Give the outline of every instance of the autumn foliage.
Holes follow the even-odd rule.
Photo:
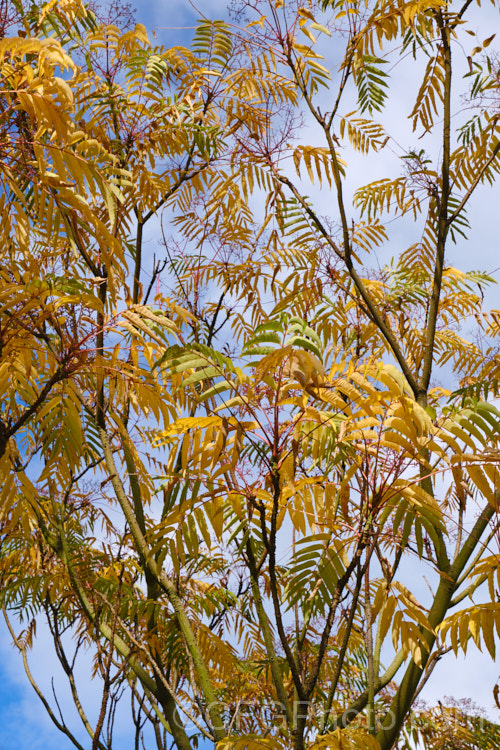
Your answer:
[[[29,671],[29,656],[38,623],[46,622],[91,750],[111,749],[117,701],[131,702],[130,747],[179,748],[333,750],[498,747],[498,725],[472,716],[464,705],[415,709],[415,699],[444,654],[466,652],[472,643],[494,656],[500,629],[498,532],[500,413],[497,407],[500,312],[483,310],[488,274],[451,265],[450,246],[474,236],[466,215],[470,198],[496,180],[499,169],[499,68],[493,38],[476,39],[473,4],[431,0],[235,1],[227,21],[199,19],[189,46],[164,47],[123,9],[113,20],[79,0],[53,0],[39,6],[17,0],[1,5],[0,182],[0,568],[2,609],[30,680],[55,724],[74,746],[82,748],[80,730],[69,725]],[[406,115],[419,149],[404,149],[387,124],[400,64],[411,70],[412,103]],[[95,721],[81,701],[68,634],[76,652],[89,647],[100,704]],[[377,180],[353,186],[360,157],[380,169]]]

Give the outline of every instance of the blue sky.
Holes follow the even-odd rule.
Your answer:
[[[0,750],[64,750],[74,746],[52,726],[38,699],[25,679],[20,659],[10,646],[10,637],[2,624],[0,631]],[[491,690],[500,673],[487,655],[482,655],[471,645],[467,660],[447,656],[434,672],[422,696],[432,703],[446,695],[471,698],[484,707],[494,719],[495,715]],[[152,26],[156,27],[158,40],[167,44],[187,43],[191,27],[195,25],[196,12],[189,0],[139,0],[132,3],[137,9],[137,20],[145,24],[149,32]],[[491,244],[492,230],[491,217],[497,217],[497,192],[485,190],[480,199],[472,202],[470,216],[472,225],[478,228],[472,253],[470,244],[458,244],[452,261],[460,265],[492,271],[500,264],[497,247]],[[32,655],[33,673],[50,692],[50,679],[54,670],[52,653],[41,632],[41,638]],[[226,2],[222,0],[201,0],[197,5],[210,18],[225,16]],[[88,673],[83,680],[83,696],[92,713],[97,712],[97,701]],[[70,707],[66,688],[60,676],[56,676],[56,687],[62,704]],[[132,747],[123,737],[123,743],[117,743],[116,750],[128,750]],[[127,734],[126,723],[124,719],[123,734]],[[90,747],[87,739],[82,741],[85,747]],[[83,663],[83,674],[89,671]],[[360,165],[360,171],[365,172],[365,165]],[[366,182],[372,177],[366,172]],[[82,740],[86,735],[79,733]],[[393,110],[390,117],[396,117]],[[478,15],[478,27],[481,20]]]

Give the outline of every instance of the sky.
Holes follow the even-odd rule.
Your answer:
[[[25,678],[20,660],[10,645],[10,637],[4,625],[0,625],[0,750],[64,750],[73,746],[52,725],[38,699]],[[499,676],[500,669],[472,645],[466,659],[448,655],[437,668],[422,693],[422,697],[433,704],[445,695],[461,698],[471,698],[486,709],[491,718],[500,718],[492,700],[492,688]],[[494,272],[500,264],[496,226],[498,222],[498,189],[482,189],[481,196],[471,202],[469,215],[474,231],[473,243],[460,242],[452,251],[450,260],[459,266]],[[154,25],[159,40],[167,44],[184,43],[188,39],[196,17],[195,4],[187,0],[136,0],[132,5],[137,8],[137,18],[149,31]],[[53,661],[47,661],[47,654],[51,654],[47,634],[42,631],[31,656],[33,672],[42,686],[50,692],[53,672]],[[354,183],[368,182],[378,176],[378,165],[356,156],[350,164]],[[88,660],[82,658],[82,698],[89,707],[90,715],[96,715],[98,704],[90,678]],[[494,16],[491,8],[486,5],[476,13],[478,34],[484,38],[492,33],[491,29],[500,28],[497,11]],[[197,7],[206,16],[212,18],[226,18],[226,2],[222,0],[199,0]],[[55,688],[62,706],[72,710],[62,675],[55,673]],[[404,75],[399,77],[399,108],[404,112],[407,96]],[[393,126],[398,117],[398,105],[393,105],[385,116]],[[316,197],[328,213],[329,197],[323,192]],[[122,727],[123,748],[133,747],[125,741],[128,730],[124,716]],[[494,288],[489,294],[492,305],[500,307],[496,301],[498,293]],[[306,128],[314,139],[314,128],[306,121]],[[401,128],[401,138],[406,137],[406,122]],[[118,742],[115,750],[122,750],[122,742]],[[90,747],[89,741],[84,739],[84,747]],[[381,256],[380,263],[388,259]],[[408,140],[408,146],[416,145]],[[386,159],[393,158],[387,153]]]

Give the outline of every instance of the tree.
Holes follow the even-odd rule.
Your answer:
[[[467,25],[471,2],[456,8],[439,0],[361,3],[235,2],[233,23],[200,20],[190,48],[155,46],[143,26],[104,25],[78,0],[27,6],[15,0],[19,32],[2,37],[2,202],[1,413],[2,601],[6,618],[30,678],[54,722],[76,747],[84,747],[31,677],[27,658],[38,618],[46,619],[74,701],[94,750],[111,747],[116,704],[125,693],[131,698],[136,748],[149,725],[157,747],[195,748],[204,738],[219,748],[415,748],[419,739],[427,749],[466,743],[498,744],[499,729],[458,707],[458,720],[448,732],[451,706],[411,714],[418,694],[445,652],[483,644],[494,657],[500,610],[496,602],[500,415],[493,402],[497,392],[498,313],[483,313],[483,291],[489,276],[449,266],[449,244],[470,231],[465,213],[472,195],[497,177],[498,63]],[[369,159],[394,143],[377,119],[392,98],[388,69],[410,55],[417,84],[410,119],[426,150],[397,151],[404,171],[357,188],[351,205],[344,199],[353,150]],[[91,644],[102,695],[99,717],[92,723],[80,699],[68,634],[76,651]],[[417,233],[408,248],[377,272],[368,270],[377,248],[391,244],[389,214]],[[336,198],[333,218],[323,217],[304,185],[305,175]],[[147,233],[160,215],[163,244],[158,256],[148,254]],[[455,50],[468,50],[462,102],[451,84],[460,73]],[[322,145],[302,142],[301,116],[313,120]],[[411,583],[423,575],[430,577],[430,596]],[[480,336],[460,330],[475,315]],[[463,603],[487,585],[490,599]],[[335,75],[324,64],[334,48]],[[20,635],[13,614],[26,623]]]

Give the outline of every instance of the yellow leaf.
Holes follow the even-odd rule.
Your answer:
[[[136,37],[138,41],[142,42],[145,44],[149,44],[149,41],[147,33],[146,28],[143,24],[139,23],[135,27],[134,32]]]
[[[314,44],[316,43],[316,39],[309,29],[304,25],[301,28],[302,31],[309,40]]]
[[[481,612],[481,623],[483,639],[485,644],[492,659],[495,660],[496,649],[494,632],[495,618],[495,613],[486,607],[484,607]]]
[[[316,22],[312,22],[314,23],[311,23],[311,28],[320,32],[324,33],[330,37],[331,37],[331,33],[328,28],[327,28],[323,25]]]
[[[255,20],[251,22],[247,25],[247,29],[258,24],[262,29],[267,16],[263,15],[257,20]]]
[[[298,12],[299,15],[304,17],[312,21],[314,21],[315,20],[312,11],[307,8],[303,7],[299,7]]]

